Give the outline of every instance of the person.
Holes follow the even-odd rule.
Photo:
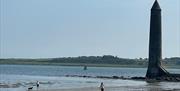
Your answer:
[[[103,82],[101,82],[100,87],[101,91],[104,91],[104,86]]]
[[[39,81],[37,81],[36,84],[37,87],[39,87]]]

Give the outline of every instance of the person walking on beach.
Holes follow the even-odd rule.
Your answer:
[[[37,81],[36,84],[37,87],[39,87],[39,81]]]
[[[101,91],[104,91],[104,86],[103,82],[101,82],[100,87]]]

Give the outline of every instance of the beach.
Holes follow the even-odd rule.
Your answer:
[[[133,86],[124,86],[122,87],[105,87],[105,91],[180,91],[180,89],[176,89],[175,87],[175,89],[167,88],[166,89],[158,88],[158,86],[154,86],[150,87],[146,86],[148,87]],[[43,89],[39,90],[41,89],[31,90],[34,91],[101,91],[99,87],[86,87],[82,88],[78,88],[64,89]]]
[[[180,82],[166,82],[168,81],[160,82],[147,82],[144,80],[121,79],[113,78],[115,79],[109,78],[99,78],[102,77],[111,77],[115,76],[124,77],[131,77],[138,76],[142,77],[144,76],[147,69],[143,68],[125,68],[103,67],[90,67],[89,66],[87,70],[85,70],[84,71],[82,67],[61,66],[50,66],[30,65],[0,65],[1,71],[0,78],[0,91],[28,91],[28,87],[33,87],[33,89],[29,91],[100,91],[99,87],[102,81],[104,83],[105,91],[180,91]],[[174,73],[180,73],[180,69],[167,69],[170,71]],[[40,84],[39,88],[36,87],[36,83],[38,80]],[[86,77],[83,76],[86,75]]]

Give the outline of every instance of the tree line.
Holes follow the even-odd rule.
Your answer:
[[[108,55],[104,55],[102,56],[85,56],[73,57],[69,57],[53,58],[31,59],[15,59],[17,58],[13,59],[14,58],[2,59],[1,57],[0,62],[0,64],[63,64],[61,63],[66,64],[104,64],[109,65],[107,64],[112,65],[138,65],[142,67],[144,67],[148,65],[148,59],[146,58],[138,58],[134,59],[124,58],[120,58],[116,56]],[[165,65],[170,66],[180,66],[180,57],[173,57],[171,58],[167,58],[163,59],[162,63]]]

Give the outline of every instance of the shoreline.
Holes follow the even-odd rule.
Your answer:
[[[128,80],[143,81],[150,82],[148,83],[155,82],[180,82],[180,77],[159,77],[152,79],[148,79],[145,77],[131,77],[117,76],[93,76],[79,75],[65,75],[65,77],[75,77],[88,78],[92,78],[107,79],[115,79]]]
[[[59,85],[55,85],[51,87],[44,86],[47,84],[40,83],[40,87],[38,88],[37,89],[36,85],[32,85],[36,83],[34,82],[35,83],[30,82],[31,86],[29,85],[25,86],[22,91],[56,91],[100,91],[99,86],[101,81],[102,82],[103,80],[105,87],[105,91],[180,91],[180,86],[175,84],[180,84],[180,82],[164,81],[149,81],[149,82],[144,79],[145,80],[142,80],[134,78],[135,79],[129,78],[118,78],[114,76],[114,77],[115,78],[111,77],[100,76],[99,78],[95,77],[93,77],[97,80],[98,79],[102,79],[97,83],[94,84],[96,85],[89,84],[89,85],[81,83],[76,83],[78,84],[82,84],[76,87],[77,86],[68,85],[70,86]],[[18,86],[14,87],[16,85],[14,84],[10,84],[10,86],[8,88],[14,89],[19,88],[21,88],[21,83],[17,83]],[[80,78],[87,79],[89,79],[90,77],[91,81],[94,81],[91,76],[82,76],[78,78],[77,75],[75,76],[77,77],[73,76],[78,79]],[[33,89],[32,90],[28,90],[29,87],[33,87]],[[114,81],[118,81],[119,83],[114,82]],[[72,77],[70,76],[69,76],[70,78]],[[113,80],[113,81],[111,80],[112,78]],[[89,80],[85,81],[88,82],[88,81]],[[113,84],[113,85],[110,84],[114,83]],[[3,84],[0,85],[3,86]],[[6,87],[3,88],[6,89]],[[69,79],[68,77],[67,79]],[[4,89],[3,91],[5,91]],[[107,81],[108,80],[110,81]],[[171,85],[168,85],[169,84]]]
[[[109,64],[111,65],[107,64],[87,64],[89,65],[85,64],[68,64],[70,63],[65,64],[67,63],[63,64],[65,63],[59,64],[28,64],[14,63],[15,64],[9,63],[0,63],[0,65],[31,65],[46,66],[65,66],[80,67],[84,67],[86,65],[88,67],[110,67],[114,68],[112,67],[117,68],[147,68],[147,67],[136,65],[119,65]],[[180,67],[178,66],[165,66],[165,68],[170,69],[180,69]]]
[[[109,80],[120,80],[129,81],[127,80],[132,81],[139,81],[149,83],[149,84],[154,83],[165,82],[169,83],[173,82],[178,83],[180,82],[180,78],[175,79],[166,77],[159,78],[153,79],[147,79],[144,77],[131,77],[117,76],[93,76],[79,75],[65,75],[60,77],[67,77],[68,79],[71,78],[78,78],[89,79],[93,78],[94,79]],[[0,88],[18,88],[21,87],[19,86],[23,84],[20,83],[13,83],[9,84],[1,83],[0,81]],[[32,82],[29,84],[34,84],[36,83],[32,83]]]
[[[104,91],[180,91],[180,89],[178,88],[159,88],[155,86],[118,86],[114,87],[107,87],[103,88],[106,90]],[[100,88],[98,87],[83,87],[81,88],[75,88],[61,89],[41,89],[31,90],[34,91],[100,91]]]

